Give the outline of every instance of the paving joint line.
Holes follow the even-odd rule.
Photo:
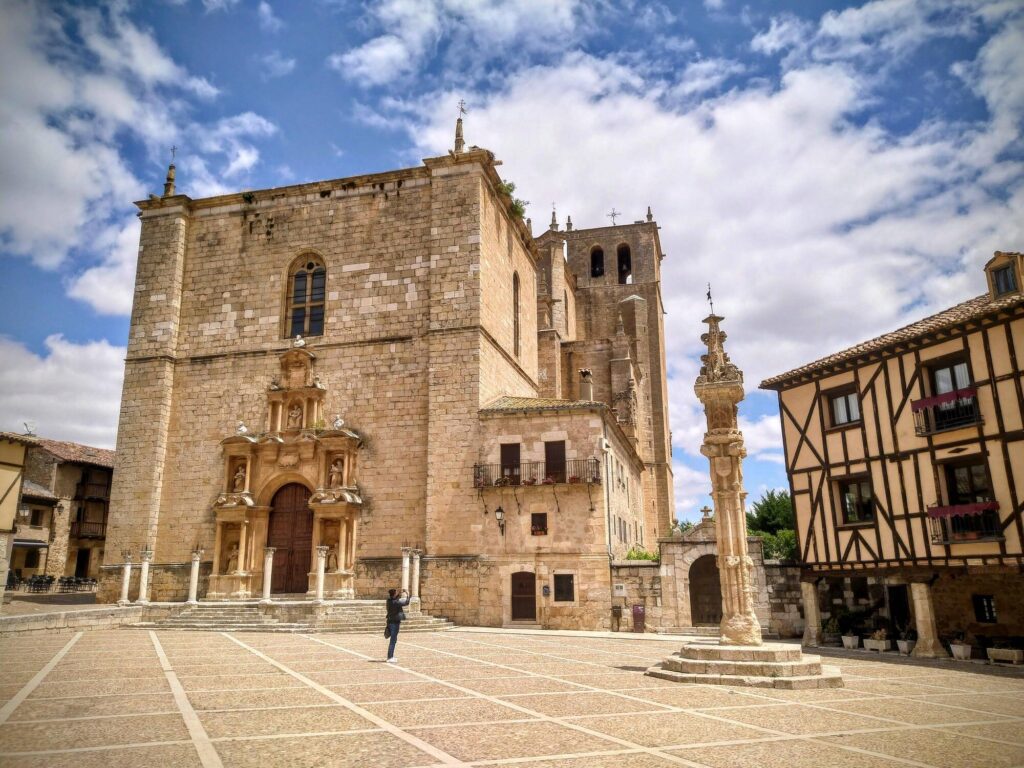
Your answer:
[[[275,660],[261,651],[226,633],[221,633],[223,636],[289,675],[368,720],[377,724],[396,737],[448,765],[465,766],[464,762],[367,710],[307,677],[292,670],[282,663]]]
[[[83,632],[79,631],[61,648],[55,654],[9,701],[0,708],[0,725],[6,722],[21,703],[42,683],[44,679],[70,651],[82,636]]]
[[[223,764],[206,731],[196,711],[192,706],[187,695],[169,661],[155,632],[149,630],[149,635],[156,652],[160,665],[164,672],[175,702],[179,710],[194,747],[197,752],[203,768],[223,768]]]

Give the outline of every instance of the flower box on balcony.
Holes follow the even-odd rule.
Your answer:
[[[576,476],[570,476],[567,481],[571,484],[577,484],[581,481],[580,477]]]
[[[526,485],[531,486],[535,485],[537,483],[536,479],[533,478],[529,478],[522,481],[522,485]]]
[[[545,477],[542,482],[545,485],[552,485],[556,482],[555,481],[553,477]]]

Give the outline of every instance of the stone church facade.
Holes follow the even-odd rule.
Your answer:
[[[317,546],[327,546],[325,592],[331,598],[380,598],[401,581],[402,551],[419,553],[422,609],[464,624],[503,625],[519,622],[570,628],[608,627],[612,611],[611,561],[638,545],[654,550],[674,517],[658,226],[653,220],[587,230],[551,228],[536,239],[514,209],[489,151],[463,147],[460,132],[455,151],[403,170],[195,200],[175,193],[173,165],[163,194],[138,203],[142,227],[100,598],[116,600],[124,558],[147,559],[150,600],[185,600],[193,552],[201,561],[200,598],[256,598],[262,593],[265,557],[272,557],[271,596],[313,593]]]

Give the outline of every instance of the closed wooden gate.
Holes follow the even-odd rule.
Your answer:
[[[512,620],[536,621],[536,578],[534,573],[528,572],[515,572],[511,578],[511,598]]]
[[[718,626],[722,620],[722,602],[719,572],[714,555],[706,555],[697,559],[691,566],[689,574],[689,585],[691,609],[691,619],[693,626]]]
[[[267,546],[276,548],[272,573],[271,587],[273,593],[305,593],[308,589],[308,575],[311,565],[313,515],[308,505],[311,492],[301,484],[289,484],[279,489],[273,498],[269,521]]]

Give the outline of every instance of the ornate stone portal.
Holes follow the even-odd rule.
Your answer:
[[[704,406],[708,427],[700,453],[709,458],[714,506],[722,605],[719,643],[697,642],[684,644],[681,650],[647,671],[648,675],[680,682],[783,688],[841,687],[843,682],[836,668],[822,666],[818,657],[804,656],[799,647],[780,643],[763,644],[760,624],[754,612],[755,587],[751,579],[752,561],[748,553],[744,492],[742,482],[742,460],[746,454],[738,424],[738,404],[744,397],[742,373],[730,360],[724,349],[726,334],[719,329],[722,317],[712,314],[703,321],[710,327],[701,337],[708,351],[701,358],[703,365],[695,384],[695,393]]]
[[[269,593],[263,586],[268,564],[273,574],[273,556],[265,557],[274,492],[291,482],[309,488],[312,529],[307,595],[316,594],[318,546],[327,547],[323,587],[324,595],[331,598],[354,598],[354,574],[358,524],[362,503],[357,484],[357,459],[362,440],[357,433],[344,427],[339,416],[327,427],[324,421],[324,402],[328,391],[313,371],[316,356],[303,344],[297,344],[280,356],[281,377],[273,379],[266,394],[266,432],[238,431],[221,441],[224,458],[224,486],[213,505],[217,527],[208,599],[241,599]]]

